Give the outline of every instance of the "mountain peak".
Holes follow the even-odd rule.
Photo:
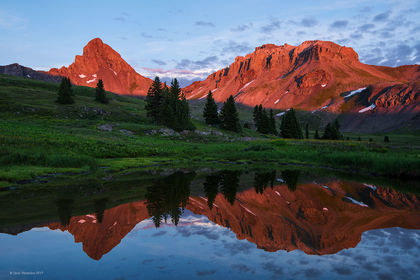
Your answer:
[[[47,73],[54,75],[70,77],[73,84],[91,87],[95,87],[98,79],[102,79],[106,90],[116,93],[123,94],[142,95],[146,95],[148,89],[153,81],[140,75],[121,57],[119,53],[106,44],[99,38],[94,38],[84,47],[82,55],[76,55],[75,60],[69,67],[63,67],[59,69],[53,68]]]

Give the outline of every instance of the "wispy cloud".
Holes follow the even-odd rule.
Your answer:
[[[253,24],[251,23],[247,24],[242,24],[237,26],[230,29],[233,32],[242,32],[252,28]]]
[[[196,26],[211,27],[215,27],[215,26],[212,22],[204,21],[196,21],[195,24]]]

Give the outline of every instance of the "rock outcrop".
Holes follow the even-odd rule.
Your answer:
[[[99,79],[103,79],[105,90],[120,94],[129,95],[138,95],[145,96],[152,82],[152,80],[139,74],[114,50],[108,45],[104,43],[99,38],[95,38],[88,43],[83,49],[83,53],[81,56],[77,55],[74,62],[68,67],[63,67],[59,69],[53,68],[48,71],[50,75],[70,77],[71,83],[82,86],[95,87]]]

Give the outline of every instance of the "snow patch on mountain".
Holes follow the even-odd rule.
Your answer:
[[[364,88],[360,88],[356,90],[352,91],[348,94],[345,96],[344,97],[344,98],[348,98],[365,90],[366,88],[365,86]]]

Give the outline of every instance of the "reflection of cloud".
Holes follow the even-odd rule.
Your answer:
[[[276,265],[272,262],[266,262],[268,263],[263,263],[263,268],[266,270],[271,272],[277,276],[283,274],[283,269],[277,265]]]
[[[255,248],[255,246],[247,241],[236,242],[234,243],[230,243],[224,240],[222,240],[224,247],[229,253],[232,256],[242,253],[242,254],[246,254],[251,252],[251,249]]]
[[[313,268],[309,268],[304,271],[305,277],[310,278],[314,278],[318,277],[322,274],[320,270]]]
[[[156,233],[152,234],[152,237],[156,237],[161,236],[166,234],[166,231],[163,231],[161,230]]]
[[[214,270],[206,270],[202,271],[198,271],[195,273],[199,276],[206,276],[215,274],[216,271]]]
[[[334,271],[339,274],[342,275],[350,275],[352,274],[352,270],[350,268],[340,265],[333,267]]]
[[[234,264],[233,263],[232,268],[239,270],[240,272],[249,273],[250,273],[254,274],[255,273],[255,269],[248,266],[244,264]]]

